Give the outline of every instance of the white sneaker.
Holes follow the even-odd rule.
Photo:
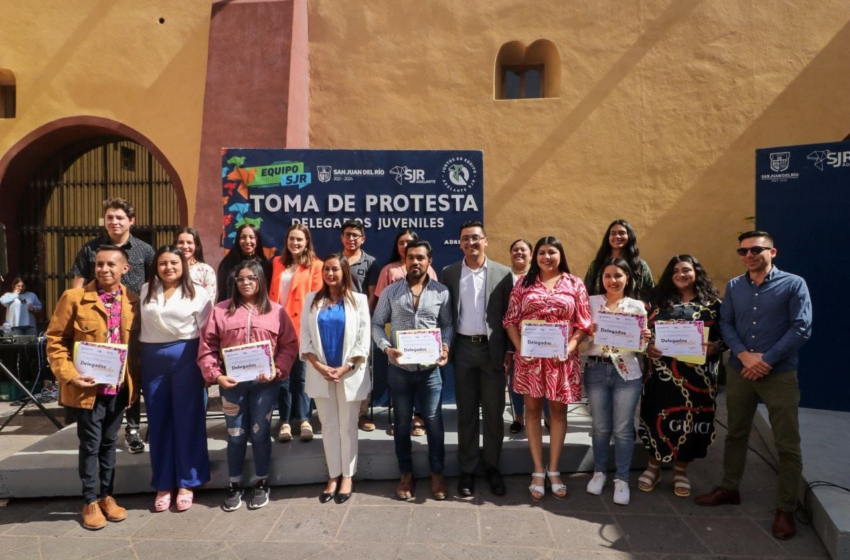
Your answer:
[[[620,505],[628,505],[630,501],[630,492],[628,483],[626,481],[615,479],[614,483],[615,487],[613,498],[614,503]]]
[[[586,489],[587,493],[594,495],[601,495],[607,478],[605,473],[601,472],[595,472],[592,478],[588,483]]]

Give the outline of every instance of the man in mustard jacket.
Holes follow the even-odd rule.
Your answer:
[[[79,440],[79,470],[85,503],[82,514],[83,526],[91,531],[103,528],[107,520],[115,522],[126,519],[126,510],[119,506],[112,495],[118,431],[121,425],[124,410],[139,397],[138,367],[139,298],[121,285],[121,278],[130,267],[125,249],[112,245],[103,245],[96,252],[95,279],[83,287],[66,290],[57,305],[46,333],[48,358],[51,369],[60,383],[60,404],[77,409],[77,433]],[[117,386],[97,384],[92,377],[81,376],[74,366],[73,351],[75,342],[127,344],[130,348],[124,382]],[[100,491],[98,495],[96,484],[99,473]]]

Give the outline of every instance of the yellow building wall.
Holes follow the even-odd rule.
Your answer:
[[[555,234],[564,241],[573,271],[582,276],[611,219],[626,218],[636,227],[643,253],[657,276],[671,255],[690,251],[703,261],[718,284],[739,273],[734,236],[751,226],[744,218],[754,213],[754,150],[759,147],[838,140],[850,133],[850,4],[843,0],[795,4],[782,1],[698,0],[572,0],[360,0],[309,0],[311,143],[312,148],[479,149],[485,153],[485,205],[492,255],[506,262],[508,245],[515,238]],[[0,119],[0,155],[41,125],[67,116],[92,115],[120,121],[147,136],[175,166],[186,191],[189,217],[194,214],[211,0],[37,0],[2,0],[0,67],[14,71],[17,83],[17,119]],[[494,101],[494,63],[500,46],[515,39],[527,44],[546,38],[558,47],[561,60],[561,96],[554,100]],[[262,38],[234,36],[234,49],[240,41]]]
[[[112,119],[133,128],[151,140],[165,155],[176,169],[186,192],[189,217],[194,212],[207,55],[207,40],[212,0],[73,0],[0,0],[0,68],[14,71],[17,88],[17,110],[15,119],[0,119],[0,157],[25,136],[45,124],[61,118],[85,115]]]
[[[850,4],[845,0],[799,3],[771,0],[757,2],[680,0],[601,1],[597,0],[428,0],[363,0],[358,2],[310,1],[311,147],[321,148],[483,149],[485,166],[485,215],[491,242],[490,254],[507,263],[509,242],[520,236],[533,240],[552,233],[563,240],[573,272],[583,276],[611,220],[624,217],[635,226],[643,256],[657,277],[672,254],[691,253],[701,259],[719,286],[743,270],[734,251],[737,233],[753,228],[745,218],[754,214],[755,148],[840,140],[850,133]],[[550,39],[559,49],[561,61],[560,99],[494,101],[494,63],[500,46],[515,39],[527,45],[539,39]]]

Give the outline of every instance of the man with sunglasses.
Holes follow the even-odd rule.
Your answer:
[[[342,251],[348,261],[354,291],[364,295],[371,301],[374,296],[380,270],[374,257],[362,250],[362,245],[366,241],[365,226],[361,219],[350,219],[343,223],[341,229],[341,240],[343,247]],[[372,396],[371,391],[366,400],[361,401],[358,423],[359,429],[369,432],[374,431],[376,426],[368,416],[369,404]]]
[[[807,285],[801,277],[779,270],[772,262],[777,253],[772,237],[765,231],[750,231],[740,235],[738,253],[748,272],[729,281],[721,308],[720,329],[724,342],[732,349],[728,365],[727,390],[728,430],[724,450],[724,474],[721,486],[695,499],[698,505],[709,506],[740,503],[739,486],[745,470],[750,432],[759,399],[767,406],[775,443],[779,456],[779,477],[772,534],[778,539],[789,539],[796,533],[794,515],[802,472],[798,411],[800,393],[797,379],[798,351],[811,335],[812,308]]]

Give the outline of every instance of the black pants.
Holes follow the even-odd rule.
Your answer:
[[[99,497],[104,498],[113,494],[113,486],[116,457],[116,443],[128,397],[128,393],[125,387],[117,396],[97,396],[93,409],[76,409],[77,433],[79,441],[79,474],[81,479],[83,496],[86,504],[96,501]],[[98,473],[100,481],[100,493],[97,492],[97,477]]]
[[[131,430],[139,431],[140,427],[141,409],[141,395],[130,408],[126,409],[125,415],[126,423],[125,432],[129,434]]]
[[[461,471],[468,474],[475,474],[481,458],[486,469],[498,469],[500,460],[504,435],[504,423],[503,416],[505,407],[504,374],[494,367],[487,342],[477,343],[463,337],[456,337],[454,351],[455,397],[457,405],[458,423],[458,455]],[[479,404],[483,428],[483,448],[479,452]]]

